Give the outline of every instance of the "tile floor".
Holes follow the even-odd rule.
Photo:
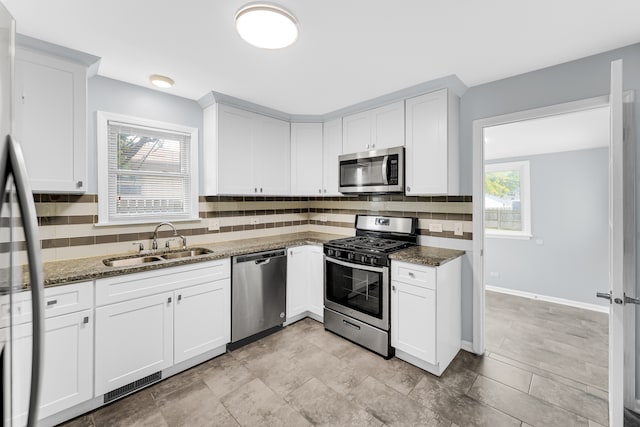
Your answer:
[[[487,354],[482,358],[461,351],[440,379],[396,358],[387,361],[324,330],[320,323],[306,319],[262,340],[221,356],[67,423],[65,427],[90,426],[293,426],[316,425],[326,426],[385,425],[412,426],[607,426],[607,315],[505,295],[487,292]]]

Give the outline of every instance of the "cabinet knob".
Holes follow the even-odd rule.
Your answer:
[[[395,293],[396,289],[395,285],[392,285],[392,291],[394,291]]]
[[[81,180],[79,181],[77,181],[76,186],[79,188],[83,187],[83,181]]]
[[[324,189],[324,193],[328,192],[326,191],[328,190]]]
[[[260,188],[260,193],[264,192],[263,191],[263,188]]]
[[[372,144],[371,147],[374,148],[375,148],[375,144]]]
[[[86,315],[83,319],[83,324],[88,324],[89,322],[89,317],[87,316]]]
[[[181,301],[182,299],[182,295],[180,295],[182,294],[178,295],[178,301]]]
[[[169,305],[172,301],[172,298],[170,297],[168,297],[167,302]]]
[[[407,192],[410,192],[411,190],[410,186],[407,186],[406,189]]]
[[[290,254],[292,256],[293,256],[293,252],[291,249]]]
[[[46,306],[47,304],[47,307],[56,305],[58,301],[56,300],[51,300],[47,301]]]
[[[366,143],[365,148],[370,148],[370,146],[371,145],[367,144]]]
[[[258,187],[254,188],[254,193],[257,193],[257,188]]]
[[[408,272],[408,275],[413,278],[415,277],[415,274],[412,272]]]
[[[322,190],[320,189],[318,191],[320,195],[322,192]]]

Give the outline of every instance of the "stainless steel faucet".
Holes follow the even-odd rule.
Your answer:
[[[157,238],[157,233],[159,228],[165,225],[170,227],[173,231],[173,235],[178,237],[182,239],[183,249],[186,249],[187,244],[186,243],[186,239],[183,235],[178,235],[177,231],[175,227],[172,223],[168,222],[162,222],[155,227],[154,233],[153,235],[152,250],[156,250],[158,249]]]

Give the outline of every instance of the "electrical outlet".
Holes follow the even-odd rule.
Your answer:
[[[433,224],[429,224],[429,231],[432,232],[442,232],[443,230],[443,225],[441,224],[431,223]]]
[[[250,222],[252,225],[259,224],[259,218],[257,217],[252,217],[250,221]]]
[[[215,218],[210,218],[208,223],[208,227],[209,231],[218,231],[220,228],[220,224],[219,219]]]
[[[463,224],[461,223],[455,223],[454,226],[454,235],[461,236],[463,235]]]
[[[319,218],[320,222],[327,222],[327,218],[326,215],[321,215]]]

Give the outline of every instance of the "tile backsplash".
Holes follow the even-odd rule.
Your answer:
[[[395,216],[414,216],[419,218],[419,234],[449,238],[472,239],[472,204],[470,196],[413,197],[398,195],[365,195],[350,197],[271,197],[199,196],[199,220],[175,223],[179,233],[185,236],[189,245],[203,244],[289,233],[311,231],[350,235],[354,233],[354,219],[356,214],[375,214]],[[137,251],[136,242],[142,242],[146,249],[150,247],[154,224],[106,226],[96,226],[98,219],[97,195],[35,194],[34,198],[37,212],[44,261],[52,261]],[[160,245],[173,234],[170,230],[164,229],[158,234],[162,239]],[[430,223],[442,224],[443,232],[429,232]],[[454,235],[453,229],[456,223],[462,223],[463,236]],[[174,241],[171,245],[176,246],[180,242]]]

